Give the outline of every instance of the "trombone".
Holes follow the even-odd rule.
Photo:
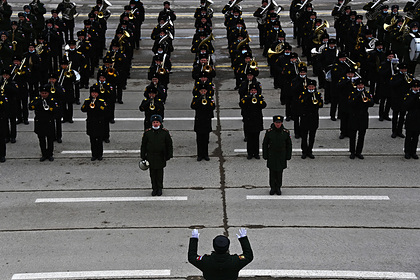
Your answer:
[[[72,69],[71,71],[72,62],[70,62],[67,70],[64,74],[66,78],[71,78],[73,75],[72,71],[71,73]]]
[[[7,78],[6,80],[5,78],[4,81],[0,89],[1,94],[3,94],[5,90],[6,89],[4,89],[8,82]]]
[[[96,98],[92,98],[91,101],[90,105],[89,105],[91,109],[94,109],[95,108],[95,104]]]
[[[405,80],[408,84],[412,83],[413,79],[409,76],[407,72],[404,72],[404,76]]]
[[[48,111],[50,108],[46,100],[47,99],[42,99],[43,109],[46,111]]]
[[[202,105],[205,106],[206,106],[208,102],[206,96],[207,95],[202,95]]]
[[[155,108],[154,102],[154,98],[152,98],[150,102],[149,109],[153,111],[154,109],[155,111],[156,106]]]
[[[55,88],[54,83],[51,82],[51,87],[50,92],[51,90],[51,94],[55,94],[56,93],[56,89]]]
[[[250,66],[248,66],[252,69],[256,69],[258,68],[258,64],[254,57],[253,57],[251,61],[250,62]]]

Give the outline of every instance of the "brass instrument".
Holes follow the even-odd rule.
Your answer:
[[[164,68],[167,55],[168,54],[164,54],[163,59],[161,65],[162,66],[158,68],[157,71],[158,74],[162,75],[166,74],[167,70]]]
[[[305,6],[313,0],[305,0],[304,3],[300,4],[301,3],[296,4],[301,6],[300,7],[298,11],[296,13],[296,17],[297,19],[301,17],[300,16],[304,13],[302,12],[305,11],[304,7],[307,7]]]
[[[68,66],[67,70],[64,74],[66,78],[70,78],[74,75],[73,74],[71,70],[72,62],[70,62]]]
[[[307,78],[305,76],[303,83],[303,87],[305,91],[307,88]]]
[[[299,57],[298,58],[298,65],[296,66],[301,67],[305,67],[308,65],[306,63],[301,61]]]
[[[365,103],[369,101],[369,99],[366,95],[364,91],[362,93],[362,101]]]
[[[125,38],[130,38],[130,34],[125,30],[124,29],[123,34],[118,40],[119,45],[119,49],[122,51],[124,51],[124,49],[123,42]]]
[[[14,75],[12,79],[13,81],[15,77],[17,75],[20,75],[18,76],[25,74],[25,71],[23,70],[22,69],[24,65],[24,64],[26,61],[26,56],[22,61],[20,66],[17,70],[16,67],[15,65],[15,67],[13,73],[14,71]]]
[[[342,3],[338,8],[338,12],[341,13],[343,8],[346,6],[347,6],[348,3],[352,1],[350,0],[346,0],[342,2]]]
[[[103,94],[105,93],[105,89],[102,84],[101,82],[100,85],[100,93]]]
[[[154,99],[155,98],[151,99],[150,106],[149,104],[149,109],[153,111],[154,109],[155,111]]]
[[[402,33],[401,35],[397,37],[397,41],[398,40],[402,37],[404,37],[408,35],[410,31],[410,27],[408,26],[408,22],[412,20],[413,19],[407,16],[405,16],[403,23],[400,28],[399,32]]]
[[[7,85],[8,81],[7,79],[4,79],[4,81],[0,89],[1,94],[3,94],[5,90],[5,86]]]
[[[46,111],[48,111],[50,108],[46,100],[44,99],[42,99],[43,109]]]
[[[208,103],[205,95],[203,95],[202,98],[202,105],[204,106],[208,105],[206,104]]]
[[[249,34],[247,34],[247,37],[240,42],[239,42],[237,46],[237,50],[239,50],[243,45],[248,43],[252,41],[251,40],[249,36]]]
[[[404,72],[404,77],[406,82],[410,84],[411,82],[412,84],[413,79],[409,76],[407,72]]]
[[[213,34],[214,33],[210,33],[210,35],[201,41],[198,46],[197,49],[201,49],[200,48],[203,44],[207,44],[207,42],[209,42],[213,40],[215,40],[215,38]]]
[[[329,21],[324,20],[324,23],[318,27],[314,30],[314,35],[317,37],[312,40],[314,44],[322,44],[321,37],[324,33],[325,32],[324,30],[325,28],[329,28],[330,26],[328,22]]]
[[[284,51],[283,46],[284,48],[284,42],[282,43],[276,45],[278,46],[276,46],[274,51],[270,48],[269,48],[268,52],[268,56],[270,59],[273,55],[282,53]]]
[[[383,27],[385,31],[391,31],[391,30],[396,23],[397,23],[397,19],[396,16],[393,16],[390,22],[390,24],[388,24],[384,23]]]
[[[347,57],[345,62],[348,67],[351,68],[351,67],[347,62],[347,61],[351,63],[353,68],[356,70],[361,66],[360,62],[357,62],[357,63],[353,61],[349,58],[348,59]]]
[[[130,11],[128,16],[130,20],[133,20],[135,18],[134,13],[139,9],[137,8],[133,9],[132,11]]]
[[[209,61],[207,64],[202,67],[203,69],[201,70],[207,73],[209,73],[213,70],[211,65],[209,65]]]
[[[44,50],[44,48],[43,50],[44,44],[38,44],[35,48],[36,53],[39,55],[41,55]]]
[[[97,15],[99,19],[100,19],[104,18],[104,14],[102,11],[97,14]]]
[[[92,98],[91,101],[90,105],[89,105],[91,109],[94,109],[95,108],[95,104],[96,98]]]
[[[367,11],[365,15],[368,21],[369,20],[376,20],[382,10],[382,6],[381,4],[388,0],[377,0],[375,3],[371,2],[370,2],[363,7],[364,10],[368,10]]]
[[[315,90],[312,96],[312,103],[315,105],[319,103],[318,99],[316,97],[316,93]]]
[[[51,89],[50,90],[51,94],[55,94],[56,92],[56,90],[54,86],[54,83],[51,83]]]
[[[256,69],[258,68],[258,64],[254,57],[253,57],[251,61],[250,62],[250,68],[252,69]]]
[[[254,104],[257,104],[258,101],[256,97],[253,97],[251,101],[253,105]]]
[[[234,0],[229,6],[229,8],[231,8],[236,5],[240,3],[239,2],[243,1],[241,0]]]

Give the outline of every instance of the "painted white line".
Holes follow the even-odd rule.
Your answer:
[[[74,198],[40,198],[36,199],[35,203],[70,203],[91,202],[127,202],[150,201],[184,201],[188,200],[188,196],[161,196],[159,197],[96,197]]]
[[[349,152],[349,148],[328,148],[330,149],[324,148],[317,148],[313,149],[313,152]],[[245,149],[234,149],[234,152],[237,153],[245,153],[248,151]],[[293,152],[301,152],[301,149],[292,149]],[[261,152],[262,152],[262,149],[258,150]]]
[[[104,150],[103,153],[106,154],[115,154],[136,153],[140,153],[140,150]],[[64,154],[91,154],[91,151],[89,150],[72,150],[70,151],[62,151],[59,153]]]
[[[416,280],[418,279],[414,273],[406,272],[387,272],[365,271],[351,271],[329,270],[242,270],[239,272],[239,276],[244,277],[261,276],[284,277],[309,278],[323,278],[321,279],[332,278],[334,279],[339,278],[372,279],[409,279]]]
[[[246,199],[251,200],[387,200],[391,199],[387,196],[370,196],[348,195],[284,195],[280,196],[262,195],[248,195],[247,194]]]
[[[12,280],[24,280],[47,279],[110,279],[122,279],[144,277],[170,276],[171,270],[116,270],[114,271],[86,271],[64,272],[57,272],[35,273],[29,273],[15,274],[12,276]]]
[[[165,119],[164,117],[164,121],[194,121],[195,117],[166,117]],[[115,118],[116,123],[118,121],[144,121],[144,118]],[[221,122],[222,121],[242,121],[242,117],[220,117]],[[82,122],[86,121],[86,118],[73,118],[74,123],[75,122]],[[323,120],[330,119],[330,117],[328,116],[320,116],[320,119]],[[264,120],[272,120],[272,117],[263,117]],[[371,116],[368,118],[372,119],[379,118],[378,116]],[[33,122],[33,118],[28,120]],[[217,120],[213,117],[213,121]]]

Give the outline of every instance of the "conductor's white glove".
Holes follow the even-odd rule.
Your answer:
[[[200,234],[199,233],[197,229],[193,229],[192,231],[191,238],[197,238],[198,239]]]
[[[241,228],[240,230],[239,228],[239,234],[236,234],[238,238],[242,238],[247,236],[247,232],[245,228]]]

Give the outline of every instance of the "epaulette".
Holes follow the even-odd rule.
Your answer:
[[[99,101],[105,101],[103,99],[99,99]]]
[[[151,128],[150,128],[149,128],[144,131],[146,132],[151,130]]]
[[[268,131],[266,132],[270,132],[274,129],[270,128],[266,130]]]
[[[86,97],[85,101],[89,101],[91,99],[87,98]]]
[[[79,51],[77,51],[78,54],[83,54]]]
[[[288,129],[283,128],[283,131],[287,132],[285,133],[290,133]]]
[[[162,127],[162,130],[169,132],[166,128]]]

